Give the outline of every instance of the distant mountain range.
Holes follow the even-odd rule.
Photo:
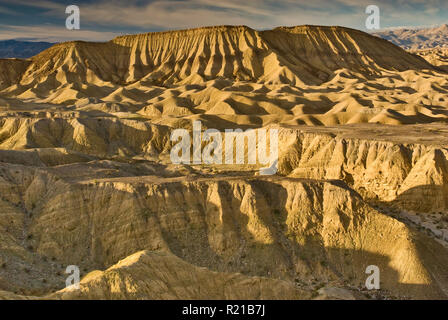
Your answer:
[[[445,25],[431,28],[399,28],[373,33],[375,35],[383,38],[405,49],[410,49],[414,50],[438,48],[448,48],[448,24],[443,24]]]
[[[0,42],[0,58],[27,58],[31,57],[52,46],[55,43],[41,42],[22,41],[12,40],[4,40]]]

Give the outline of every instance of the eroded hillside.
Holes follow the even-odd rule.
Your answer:
[[[202,118],[212,117],[225,121],[255,124],[276,122],[313,125],[320,124],[329,125],[361,122],[399,124],[446,121],[446,95],[448,88],[445,72],[416,55],[407,52],[386,41],[359,31],[340,27],[323,27],[307,26],[283,28],[260,32],[243,26],[229,27],[206,28],[118,37],[106,43],[70,42],[56,45],[28,60],[3,61],[6,70],[0,86],[4,104],[1,112],[43,109],[64,112],[83,111],[112,116],[129,114],[170,125],[180,116]]]

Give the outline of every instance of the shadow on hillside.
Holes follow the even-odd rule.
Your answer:
[[[395,200],[379,202],[384,205],[425,213],[431,213],[441,211],[448,209],[448,186],[432,185],[423,185],[411,188],[396,196]]]
[[[107,183],[64,186],[49,184],[36,195],[41,199],[33,210],[31,224],[37,250],[41,257],[53,257],[64,265],[73,264],[89,269],[96,268],[103,269],[140,250],[168,250],[192,264],[223,272],[238,272],[253,276],[263,276],[310,284],[322,285],[333,280],[362,287],[368,276],[365,272],[368,265],[375,265],[380,267],[382,288],[396,295],[418,298],[446,298],[440,288],[446,288],[448,284],[446,277],[447,256],[434,242],[415,234],[415,242],[420,260],[433,276],[432,284],[410,284],[401,282],[399,272],[390,266],[390,257],[365,251],[354,247],[347,235],[340,235],[341,248],[325,246],[322,234],[323,220],[329,212],[324,212],[322,182],[306,182],[297,179],[296,195],[289,194],[282,184],[263,179],[237,180],[216,180],[212,183],[188,182],[176,182],[161,184],[136,184],[131,188]],[[351,226],[358,224],[361,234],[353,234],[349,237],[362,239],[361,243],[371,241],[378,242],[378,235],[366,225],[369,221],[344,212],[345,204],[339,204],[337,214],[345,231]],[[354,195],[351,205],[355,211],[366,205]],[[293,206],[292,200],[301,211],[288,215],[286,208]],[[406,249],[402,248],[395,253],[406,258]],[[411,274],[422,270],[410,270]],[[67,228],[68,220],[73,227]],[[332,236],[339,237],[338,231]],[[45,245],[52,242],[51,248]]]

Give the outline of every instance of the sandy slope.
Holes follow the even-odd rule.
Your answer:
[[[448,49],[443,49],[431,48],[433,49],[419,50],[413,50],[412,52],[418,55],[419,55],[425,59],[430,63],[438,67],[443,70],[448,72]]]
[[[154,252],[144,251],[133,254],[105,271],[94,271],[88,274],[83,280],[79,290],[70,287],[49,296],[50,299],[168,299],[200,299],[204,300],[227,299],[307,299],[311,298],[311,292],[307,292],[296,287],[290,282],[261,277],[249,277],[241,274],[217,272],[195,266],[188,263],[172,254],[164,252]]]

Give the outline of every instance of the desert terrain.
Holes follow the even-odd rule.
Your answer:
[[[59,43],[29,59],[0,59],[0,80],[0,299],[448,299],[448,55],[443,49],[408,51],[374,35],[343,27],[301,26],[258,31],[245,26],[223,26],[122,36],[103,43],[73,42]],[[259,175],[259,164],[175,164],[170,160],[171,134],[177,128],[191,129],[193,121],[201,121],[203,129],[278,129],[278,171],[272,176]],[[366,266],[377,265],[381,272],[381,290],[366,290]],[[79,288],[65,287],[67,265],[79,265],[82,279]]]

